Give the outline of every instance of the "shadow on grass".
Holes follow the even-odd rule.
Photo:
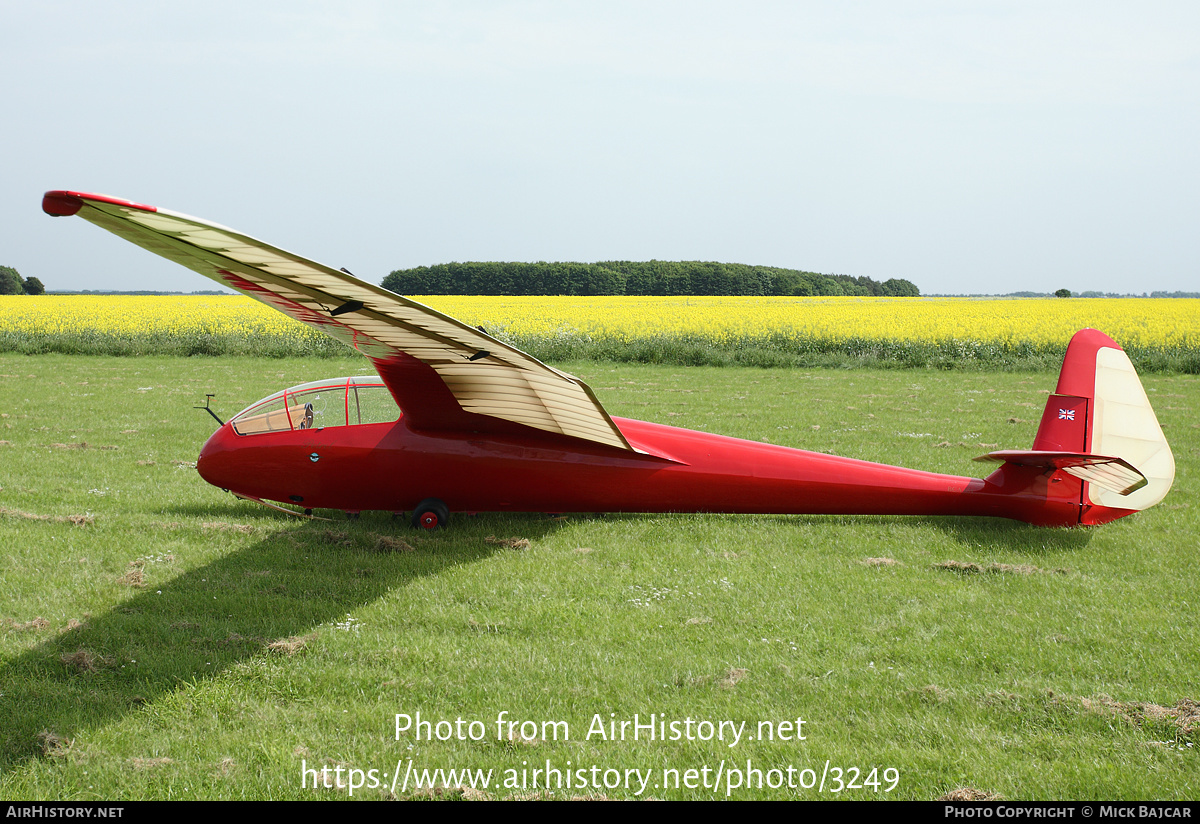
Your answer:
[[[250,657],[274,654],[270,644],[290,641],[336,622],[391,590],[458,565],[481,561],[497,550],[480,537],[505,525],[503,517],[483,519],[472,529],[471,519],[459,519],[465,529],[425,536],[406,528],[388,529],[386,516],[351,523],[279,522],[284,516],[262,509],[276,524],[258,522],[256,509],[230,505],[227,514],[243,523],[218,525],[243,530],[275,529],[263,539],[159,585],[147,587],[101,616],[91,617],[0,666],[0,770],[8,771],[91,729],[98,729],[183,686],[217,676]],[[526,534],[556,529],[554,521],[523,519]],[[204,507],[204,516],[221,516],[222,510]]]
[[[1094,528],[1061,528],[1039,527],[1007,519],[946,517],[923,520],[930,525],[967,546],[1052,556],[1061,552],[1073,552],[1085,548],[1091,541],[1094,535]]]
[[[1008,519],[985,517],[871,515],[800,515],[783,517],[795,518],[795,522],[827,527],[833,524],[845,524],[848,528],[872,525],[906,525],[916,528],[930,528],[941,532],[967,547],[1050,555],[1062,552],[1074,552],[1086,547],[1093,538],[1095,528],[1058,528],[1038,527]]]

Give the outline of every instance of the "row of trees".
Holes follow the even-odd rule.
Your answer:
[[[866,277],[822,274],[782,268],[711,262],[650,260],[646,262],[608,261],[588,264],[572,262],[470,262],[441,264],[394,271],[384,278],[382,286],[400,294],[519,295],[786,295],[919,296],[918,287],[904,279],[890,279],[881,283]]]
[[[0,295],[15,295],[20,294],[39,295],[45,293],[45,288],[41,281],[34,276],[27,279],[21,277],[15,268],[0,265]]]

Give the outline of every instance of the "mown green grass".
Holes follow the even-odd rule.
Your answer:
[[[215,422],[194,407],[210,391],[223,418],[283,385],[368,369],[361,359],[3,356],[0,365],[0,582],[7,597],[0,613],[0,795],[6,798],[349,798],[349,790],[301,788],[300,765],[392,772],[396,765],[503,770],[537,766],[699,770],[749,762],[758,768],[892,767],[901,777],[891,794],[855,789],[842,797],[932,798],[965,785],[1008,798],[1195,798],[1200,789],[1195,723],[1169,715],[1197,698],[1196,465],[1200,457],[1199,382],[1189,375],[1149,376],[1145,384],[1176,455],[1178,480],[1168,499],[1148,512],[1094,530],[1046,530],[994,519],[683,515],[460,515],[445,532],[418,535],[381,512],[327,522],[292,520],[205,486],[190,465]],[[723,370],[588,362],[565,365],[592,385],[611,413],[948,473],[975,474],[974,454],[1030,444],[1054,373],[842,370]],[[584,738],[593,716],[747,721],[804,721],[805,741],[609,741]],[[417,713],[430,720],[479,720],[487,725],[486,741],[417,741],[394,733],[394,715]],[[567,721],[572,740],[496,741],[494,722],[502,710],[513,720]],[[833,798],[827,790],[734,790],[738,798]],[[723,798],[707,789],[666,789],[652,785],[645,795],[661,798]],[[529,539],[525,550],[490,543],[490,537]],[[980,567],[979,573],[941,568],[947,560]],[[527,796],[532,790],[499,788],[490,797]],[[385,790],[362,788],[353,798],[389,797]]]

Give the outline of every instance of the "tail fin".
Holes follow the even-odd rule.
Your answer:
[[[1080,524],[1100,524],[1148,508],[1162,500],[1173,483],[1175,468],[1172,454],[1137,374],[1127,355],[1111,338],[1091,328],[1076,332],[1068,347],[1055,393],[1049,398],[1031,451],[997,451],[983,458],[1023,466],[1038,466],[1050,471],[1060,470],[1082,481],[1079,492]]]

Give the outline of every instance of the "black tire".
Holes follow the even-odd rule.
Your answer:
[[[424,499],[414,510],[410,523],[413,528],[429,530],[447,527],[449,520],[449,510],[441,500],[434,498]]]

